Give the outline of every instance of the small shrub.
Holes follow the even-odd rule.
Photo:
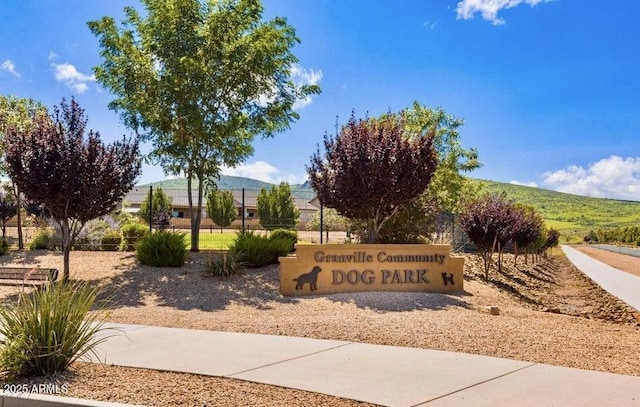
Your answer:
[[[251,232],[243,234],[238,234],[235,241],[229,249],[235,253],[239,261],[245,263],[249,268],[261,267],[278,262],[278,257],[287,255],[290,251],[291,243],[290,239],[277,238],[273,239]]]
[[[176,232],[164,231],[158,231],[144,237],[138,241],[137,250],[138,260],[143,264],[158,267],[179,267],[183,265],[186,257],[187,242],[185,240],[185,234]]]
[[[234,251],[228,251],[230,252],[217,253],[213,253],[209,258],[207,265],[207,273],[216,276],[220,276],[227,277],[234,274],[237,274],[245,268],[245,264],[238,260],[238,257]]]
[[[70,364],[87,354],[94,352],[94,347],[108,338],[94,339],[95,334],[103,330],[103,316],[104,304],[98,304],[98,311],[93,311],[99,291],[85,283],[56,283],[47,289],[36,290],[31,293],[23,293],[16,304],[0,308],[0,339],[0,378],[12,379],[21,376],[42,376],[66,370]]]
[[[122,235],[117,231],[109,231],[102,236],[100,248],[104,251],[117,251],[121,245],[122,241]]]
[[[8,254],[9,250],[9,244],[7,240],[3,238],[0,244],[0,255],[4,255]]]
[[[285,229],[275,229],[270,233],[269,237],[271,240],[280,239],[285,240],[290,242],[289,251],[288,249],[287,253],[294,251],[294,246],[298,239],[297,231]]]
[[[121,227],[122,237],[121,245],[120,250],[125,251],[136,251],[136,245],[139,240],[149,235],[149,228],[144,224],[135,222],[125,224]]]
[[[29,244],[29,250],[51,250],[55,249],[55,247],[51,231],[46,229],[40,231],[34,236]]]

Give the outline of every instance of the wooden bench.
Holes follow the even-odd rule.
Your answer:
[[[39,285],[43,285],[47,283],[56,281],[58,276],[58,270],[54,269],[34,267],[31,268],[27,267],[0,267],[0,284],[7,285],[19,285],[24,284]]]

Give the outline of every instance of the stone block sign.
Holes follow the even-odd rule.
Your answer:
[[[280,291],[282,295],[293,296],[372,291],[394,291],[448,293],[463,290],[463,272],[464,258],[451,256],[449,245],[405,244],[298,244],[296,248],[295,256],[280,257]]]

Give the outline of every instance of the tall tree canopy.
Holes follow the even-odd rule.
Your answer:
[[[216,225],[220,227],[221,233],[223,228],[229,226],[238,215],[238,211],[236,208],[232,191],[220,191],[216,189],[209,192],[207,199],[207,213],[210,218]]]
[[[62,248],[64,255],[64,269],[63,280],[69,280],[69,252],[74,240],[86,222],[111,211],[128,191],[133,187],[140,170],[138,142],[124,139],[109,145],[103,144],[98,133],[90,130],[85,139],[87,119],[82,109],[73,98],[69,104],[63,99],[59,107],[54,107],[54,113],[51,117],[43,112],[37,112],[31,127],[25,130],[9,128],[6,137],[6,159],[9,175],[29,200],[42,203],[62,231]]]
[[[429,109],[418,102],[414,102],[413,106],[401,112],[405,119],[405,130],[408,137],[419,137],[432,129],[435,133],[433,142],[437,157],[438,165],[430,184],[428,193],[436,200],[439,208],[452,213],[458,213],[464,205],[465,200],[477,193],[477,186],[463,175],[479,168],[483,164],[479,162],[477,150],[473,148],[466,149],[462,145],[458,129],[463,125],[463,120],[445,112],[442,108]]]
[[[92,32],[99,38],[103,63],[94,69],[98,81],[117,97],[108,106],[120,112],[125,124],[153,142],[151,158],[162,166],[166,173],[174,175],[185,174],[188,180],[188,196],[190,211],[194,215],[191,220],[191,251],[199,251],[199,229],[205,184],[218,176],[221,165],[234,167],[253,153],[252,142],[256,135],[271,136],[288,128],[299,116],[293,109],[294,103],[320,91],[317,85],[298,85],[291,79],[297,59],[290,50],[299,42],[294,29],[281,16],[262,22],[263,7],[259,0],[140,0],[146,11],[142,14],[130,7],[125,8],[126,17],[120,28],[110,16],[88,23]],[[192,180],[196,181],[196,202],[193,201]]]
[[[307,167],[311,183],[321,203],[327,207],[336,209],[340,214],[352,219],[367,222],[368,243],[378,242],[378,234],[385,223],[406,206],[409,202],[427,189],[436,167],[436,156],[433,146],[434,128],[428,129],[418,137],[405,137],[405,119],[400,115],[388,113],[380,117],[357,120],[353,115],[335,138],[325,135],[324,146],[326,151],[323,155],[319,149],[311,158],[311,165]]]
[[[270,191],[262,188],[257,197],[257,209],[260,223],[266,230],[272,230],[280,228],[285,229],[293,229],[297,225],[300,215],[300,211],[296,206],[288,183],[282,182],[277,186],[273,185]]]

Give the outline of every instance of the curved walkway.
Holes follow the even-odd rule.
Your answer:
[[[591,244],[590,246],[605,250],[612,252],[628,255],[636,257],[640,257],[640,249],[622,246],[613,245],[607,244]]]
[[[231,378],[315,392],[387,406],[585,406],[637,406],[640,399],[640,377],[585,370],[461,353],[330,340],[171,328],[136,325],[108,324],[116,332],[97,348],[100,361],[115,365]],[[3,395],[0,391],[0,407],[4,398],[4,406],[114,406],[108,403],[103,404],[59,397],[30,395]],[[101,332],[99,336],[112,335],[113,331]],[[36,403],[36,397],[44,403]]]
[[[595,259],[569,246],[560,246],[569,260],[580,270],[605,290],[623,301],[640,312],[640,277],[625,272],[610,266]]]
[[[232,378],[327,394],[387,406],[636,406],[640,404],[640,377],[592,371],[476,355],[423,349],[387,346],[331,340],[226,332],[191,330],[137,325],[106,324],[116,332],[96,348],[100,361],[115,365]],[[605,289],[636,308],[640,308],[640,278],[601,263],[568,246],[562,246],[563,250],[571,261]],[[114,406],[119,404],[104,403],[50,396],[4,394],[0,390],[0,406]],[[112,335],[113,331],[101,332],[99,336]]]

